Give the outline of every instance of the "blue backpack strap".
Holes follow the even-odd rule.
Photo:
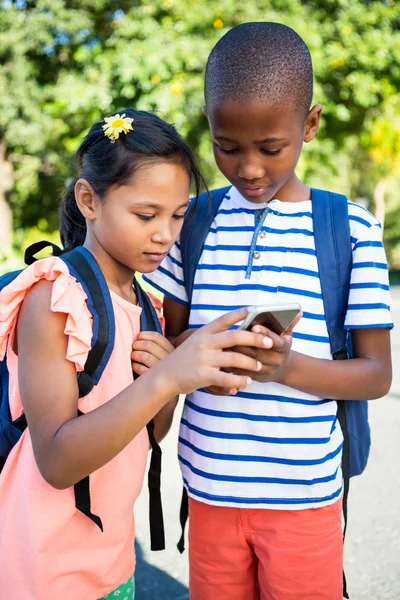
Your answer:
[[[191,302],[195,274],[201,256],[205,241],[213,221],[223,200],[232,186],[228,186],[200,194],[197,200],[192,199],[191,207],[186,216],[180,235],[180,242],[184,279],[189,305]]]
[[[147,425],[148,434],[152,450],[148,475],[149,503],[150,539],[152,551],[165,550],[165,534],[161,494],[161,471],[162,451],[154,435],[154,422],[152,419]],[[135,288],[139,305],[142,309],[141,318],[141,331],[153,331],[163,334],[161,325],[155,309],[147,294],[142,289],[137,280],[135,280]]]
[[[333,360],[343,360],[349,358],[347,339],[348,335],[344,327],[349,295],[352,264],[352,251],[349,224],[347,197],[341,195],[315,189],[311,189],[311,195],[315,244],[325,315]],[[342,466],[344,489],[343,493],[344,537],[346,532],[347,522],[347,503],[349,488],[349,481],[351,474],[351,438],[349,430],[349,417],[355,419],[353,426],[363,422],[366,418],[364,413],[366,401],[338,401],[337,417],[343,433]],[[349,598],[345,575],[343,571],[343,597]]]
[[[203,250],[204,244],[214,219],[223,200],[227,195],[232,186],[228,186],[200,194],[197,200],[192,199],[192,205],[186,216],[180,235],[180,244],[184,278],[185,287],[187,294],[189,306],[191,303],[195,274]],[[179,552],[183,554],[184,548],[184,538],[185,528],[188,516],[188,499],[186,490],[184,487],[181,502],[180,512],[181,536],[177,546]]]
[[[110,293],[102,272],[93,255],[85,247],[78,247],[68,252],[64,253],[60,257],[67,265],[70,272],[82,286],[87,296],[86,303],[93,317],[93,330],[91,346],[83,371],[77,374],[79,393],[79,398],[87,395],[99,381],[114,348],[115,334],[115,324],[114,315]],[[90,519],[103,531],[103,526],[100,517],[91,512],[90,484],[89,475],[74,485],[74,491],[76,508]],[[80,410],[77,415],[82,415]]]
[[[6,356],[0,362],[0,471],[1,471],[10,452],[13,447],[18,441],[22,433],[26,427],[26,419],[23,415],[13,422],[12,419],[9,404],[9,375],[7,365],[7,359]],[[7,273],[0,277],[0,291],[8,285],[20,274],[21,270]]]
[[[352,249],[349,229],[348,208],[348,202],[346,196],[316,189],[312,189],[311,194],[313,215],[314,235],[321,287],[328,332],[333,358],[338,359],[345,354],[347,345],[347,333],[344,329],[344,325],[348,302],[352,264]]]
[[[80,282],[87,296],[87,305],[93,316],[93,330],[91,347],[83,371],[78,374],[79,397],[85,397],[99,381],[114,348],[115,336],[115,324],[114,315],[110,293],[102,272],[93,255],[85,247],[78,247],[59,256],[67,265],[71,274]]]

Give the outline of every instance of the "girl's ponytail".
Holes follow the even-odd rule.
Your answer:
[[[77,176],[69,185],[65,191],[61,201],[60,210],[60,234],[62,245],[65,250],[69,250],[84,244],[86,233],[86,223],[84,218],[77,206],[75,198],[75,186],[78,178]]]

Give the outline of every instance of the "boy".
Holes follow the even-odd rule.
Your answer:
[[[389,292],[386,260],[378,222],[364,208],[349,202],[349,218],[353,255],[351,283],[345,327],[351,331],[355,359],[332,362],[315,250],[310,189],[294,173],[304,142],[310,142],[317,133],[322,107],[317,104],[310,109],[313,90],[311,58],[304,42],[291,28],[275,23],[247,23],[231,29],[215,46],[208,59],[205,81],[205,110],[210,126],[217,165],[232,185],[220,207],[208,235],[196,273],[190,307],[185,290],[179,243],[175,246],[158,271],[147,279],[164,292],[168,335],[178,336],[189,326],[195,328],[238,306],[299,302],[304,314],[291,335],[280,338],[269,332],[272,347],[252,352],[264,365],[246,391],[199,390],[186,399],[179,439],[179,458],[189,498],[190,527],[189,534],[190,592],[192,600],[342,600],[342,539],[341,508],[342,486],[341,457],[343,437],[337,418],[337,400],[381,397],[389,390],[391,378]]]

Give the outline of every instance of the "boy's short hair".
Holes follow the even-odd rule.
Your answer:
[[[237,26],[228,31],[217,43],[211,52],[207,61],[205,77],[205,103],[209,105],[226,100],[247,101],[253,99],[271,100],[274,104],[289,100],[297,111],[306,115],[310,109],[313,92],[313,77],[311,57],[305,42],[294,30],[282,24],[271,22],[249,22]]]

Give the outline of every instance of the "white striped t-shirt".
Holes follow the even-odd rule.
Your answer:
[[[335,502],[342,492],[341,456],[342,434],[336,417],[337,407],[336,401],[319,398],[279,384],[254,382],[244,391],[228,397],[213,396],[201,389],[190,395],[185,402],[179,435],[179,456],[184,482],[191,497],[211,504],[241,507],[289,509],[320,507]],[[267,205],[253,204],[244,199],[235,188],[231,188],[222,203],[208,235],[195,276],[189,327],[199,327],[235,308],[252,305],[299,302],[304,314],[293,333],[293,350],[322,359],[332,359],[324,313],[314,240],[311,201],[293,203],[274,200]],[[388,272],[380,225],[372,215],[359,205],[349,202],[349,218],[353,256],[351,286],[345,325],[349,329],[361,328],[392,327],[389,306]],[[179,243],[177,243],[157,271],[146,276],[147,281],[181,303],[187,303]],[[249,256],[255,225],[262,209],[266,214],[253,255]]]

